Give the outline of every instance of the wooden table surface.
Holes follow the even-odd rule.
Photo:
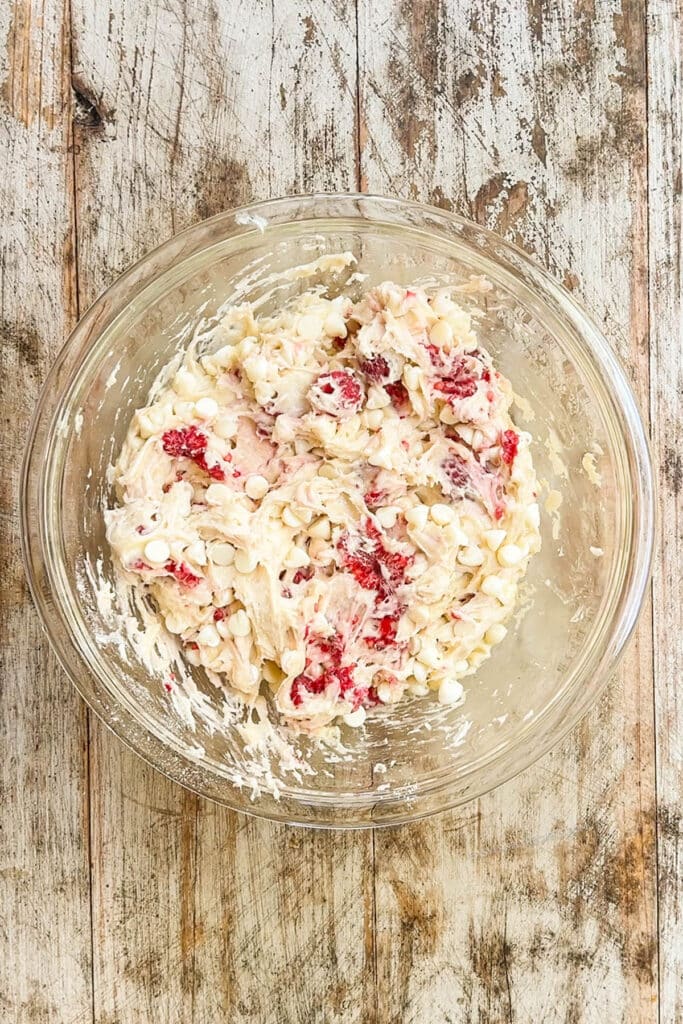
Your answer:
[[[676,0],[256,0],[4,0],[0,5],[0,287],[3,403],[2,640],[0,723],[0,1020],[73,1024],[290,1024],[438,1024],[683,1022],[683,656],[681,603],[683,466],[681,286],[681,10]],[[30,602],[19,553],[18,477],[27,424],[46,370],[79,315],[131,261],[184,226],[244,201],[300,191],[358,189],[424,200],[472,217],[522,245],[584,301],[625,363],[652,438],[662,524],[651,596],[622,666],[603,698],[563,744],[515,781],[462,809],[410,827],[353,834],[313,833],[247,819],[187,793],[138,760],[90,714],[55,663]]]

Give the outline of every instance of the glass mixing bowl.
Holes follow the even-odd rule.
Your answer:
[[[64,668],[86,701],[116,734],[163,773],[199,793],[239,810],[292,823],[352,827],[410,820],[468,801],[521,772],[567,733],[600,694],[634,626],[647,583],[653,545],[653,482],[645,432],[623,371],[603,337],[572,297],[517,249],[479,226],[435,208],[365,195],[312,195],[264,202],[216,216],[172,238],[129,270],[91,307],[71,335],[48,376],[32,425],[23,470],[23,535],[29,582],[42,620]],[[479,335],[520,397],[516,423],[534,435],[533,453],[548,509],[542,513],[543,548],[531,562],[524,599],[506,638],[466,684],[466,702],[459,708],[444,708],[431,696],[376,710],[362,730],[343,729],[341,747],[317,749],[304,739],[296,744],[310,772],[292,772],[275,752],[261,756],[256,780],[252,754],[234,725],[217,726],[224,698],[197,669],[189,668],[185,702],[171,699],[164,686],[164,670],[151,671],[114,621],[114,610],[97,580],[112,575],[102,513],[112,494],[107,469],[118,454],[134,410],[144,404],[154,379],[185,344],[200,320],[212,324],[225,304],[250,298],[270,309],[312,283],[280,276],[287,269],[345,249],[353,252],[366,279],[360,287],[345,275],[328,277],[331,291],[369,286],[382,281],[464,284],[482,274],[491,286],[482,296],[461,292],[461,300],[479,308]]]

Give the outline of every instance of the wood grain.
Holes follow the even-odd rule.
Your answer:
[[[545,1022],[656,1021],[657,1015],[652,687],[650,629],[647,612],[625,664],[602,701],[563,746],[517,780],[468,808],[408,829],[376,834],[378,1001],[391,1022],[541,1020]],[[645,40],[642,7],[567,3],[522,6],[490,3],[397,5],[367,1],[359,6],[362,178],[366,188],[427,200],[468,215],[523,245],[580,295],[628,365],[645,411],[648,386],[645,89]]]
[[[0,680],[0,1018],[9,1022],[247,1024],[486,1024],[538,1020],[548,1024],[683,1024],[682,839],[683,716],[680,579],[683,567],[680,436],[683,387],[681,268],[681,12],[676,0],[465,0],[334,0],[328,4],[173,0],[15,0],[0,6],[0,168],[0,298],[4,441],[2,452],[3,659]],[[465,808],[410,827],[369,834],[312,833],[240,817],[178,789],[135,757],[87,714],[50,653],[30,606],[18,549],[18,466],[30,412],[48,364],[77,316],[133,259],[185,225],[252,198],[317,189],[353,189],[358,186],[457,209],[521,244],[580,296],[628,367],[643,412],[650,410],[662,516],[652,614],[648,607],[622,668],[599,704],[562,746],[513,783]]]
[[[0,716],[0,1012],[2,1021],[45,1022],[91,1018],[91,948],[89,904],[86,715],[84,706],[57,665],[33,611],[21,564],[19,512],[19,470],[28,423],[44,373],[76,319],[74,266],[68,33],[61,4],[35,1],[0,5],[0,209],[4,225],[0,235],[0,314],[2,410],[2,510],[0,614],[3,627]]]
[[[655,689],[658,805],[657,818],[660,1021],[683,1022],[683,696],[680,688],[683,677],[683,607],[681,596],[683,569],[683,346],[682,230],[681,185],[683,170],[683,30],[680,5],[652,1],[648,13],[648,90],[650,291],[651,398],[653,447],[659,479],[660,531],[653,586],[655,633]]]
[[[83,114],[77,133],[79,280],[84,301],[89,303],[132,259],[187,224],[248,200],[289,192],[355,187],[355,16],[351,4],[324,11],[312,4],[256,5],[248,19],[237,5],[217,4],[191,10],[180,4],[141,6],[74,1],[74,81]],[[108,1024],[144,1021],[354,1021],[363,1019],[363,994],[371,969],[366,942],[371,903],[370,836],[299,835],[265,823],[250,822],[186,794],[143,766],[98,724],[93,722],[92,762],[96,1020]],[[353,902],[343,898],[351,879],[357,891]],[[325,968],[331,956],[337,965],[332,975]]]

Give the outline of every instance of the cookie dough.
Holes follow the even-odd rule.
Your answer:
[[[179,637],[190,663],[204,666],[250,703],[267,684],[283,723],[315,734],[340,716],[351,726],[361,725],[371,707],[429,694],[446,705],[463,700],[463,683],[503,638],[530,558],[540,548],[539,515],[529,435],[516,429],[510,415],[512,388],[477,339],[471,316],[444,289],[432,293],[385,282],[356,301],[309,292],[273,316],[257,316],[247,303],[230,309],[212,335],[209,355],[192,352],[150,405],[136,412],[115,469],[117,503],[106,513],[107,535],[118,567],[128,582],[150,595],[168,630]]]

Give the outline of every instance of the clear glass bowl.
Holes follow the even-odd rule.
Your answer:
[[[572,297],[516,248],[474,224],[435,208],[364,195],[313,195],[264,202],[214,217],[172,238],[129,270],[93,305],[70,336],[48,377],[32,425],[23,468],[23,535],[29,582],[42,620],[64,668],[86,701],[116,734],[163,773],[199,793],[245,812],[294,823],[351,827],[410,820],[468,801],[521,772],[567,733],[601,692],[634,626],[647,583],[653,545],[653,482],[645,432],[623,371],[603,337]],[[98,601],[88,569],[100,559],[103,575],[111,571],[101,510],[110,493],[106,467],[117,457],[133,411],[144,403],[151,384],[202,316],[212,321],[227,301],[262,298],[277,279],[273,305],[309,286],[311,281],[281,281],[281,271],[344,249],[354,252],[367,286],[382,281],[464,284],[473,275],[485,275],[492,290],[472,301],[481,308],[480,336],[523,400],[517,423],[534,434],[534,457],[539,478],[562,498],[558,513],[542,516],[543,548],[530,565],[528,593],[513,629],[468,684],[464,706],[445,710],[430,696],[371,714],[365,729],[344,731],[345,754],[301,747],[315,773],[296,777],[272,758],[271,783],[258,794],[234,783],[247,755],[235,729],[211,730],[199,718],[192,724],[176,712],[158,674],[149,674],[130,645],[113,637],[106,602]],[[201,698],[218,711],[222,696],[193,669]],[[330,280],[333,288],[345,287],[344,278]]]

